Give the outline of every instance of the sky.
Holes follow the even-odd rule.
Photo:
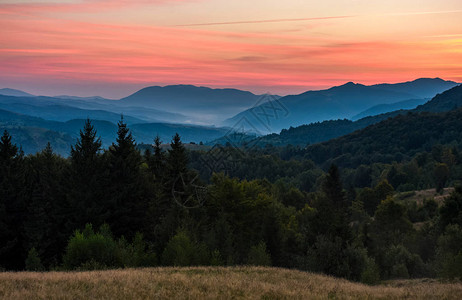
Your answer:
[[[154,85],[189,84],[219,88],[238,88],[254,92],[284,95],[325,88],[351,81],[366,84],[402,82],[422,77],[435,77],[462,82],[462,1],[458,0],[336,0],[311,1],[303,0],[75,0],[0,0],[0,87],[14,88],[41,95],[54,95],[101,96],[115,99],[126,96],[143,87]]]

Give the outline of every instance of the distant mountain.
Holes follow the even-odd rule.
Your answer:
[[[85,119],[77,119],[64,122],[52,121],[0,109],[0,131],[8,130],[13,137],[14,142],[21,146],[26,154],[38,152],[44,148],[49,141],[58,154],[69,156],[70,146],[75,143],[77,137],[84,124]],[[175,133],[179,133],[185,143],[193,142],[198,143],[211,141],[225,135],[229,129],[225,128],[206,127],[202,126],[156,123],[142,123],[140,124],[131,124],[129,127],[137,143],[151,144],[157,134],[166,143],[170,142]],[[97,135],[102,138],[103,147],[108,147],[116,140],[117,124],[104,120],[91,120],[97,131]]]
[[[60,95],[58,96],[54,96],[53,98],[65,99],[74,100],[93,101],[116,101],[114,100],[105,98],[98,96],[84,97],[74,96],[64,95]]]
[[[59,122],[47,121],[39,118],[18,114],[0,109],[0,131],[8,130],[8,131],[13,138],[13,142],[20,146],[25,153],[35,153],[45,148],[46,144],[50,142],[55,152],[64,155],[69,155],[69,146],[74,140],[70,135],[50,129],[57,126]]]
[[[34,97],[34,95],[27,93],[26,92],[14,89],[7,88],[3,88],[1,89],[0,90],[0,95],[12,96],[23,97]]]
[[[4,96],[0,95],[0,108],[10,111],[31,116],[39,117],[44,119],[63,122],[74,119],[84,119],[88,118],[96,120],[105,120],[113,122],[120,120],[121,115],[116,113],[100,110],[88,110],[65,105],[59,104],[53,104],[53,102],[45,104],[39,102],[36,98],[40,99],[41,97],[30,98],[28,97],[20,97]],[[125,116],[126,122],[129,123],[141,123],[143,120],[129,116]]]
[[[381,89],[400,92],[411,94],[417,97],[422,98],[433,98],[435,95],[451,88],[458,85],[458,83],[451,81],[446,81],[440,78],[421,78],[416,80],[402,83],[390,84],[381,84],[373,85],[373,87],[377,87]]]
[[[440,79],[422,79],[411,82],[396,84],[390,84],[367,86],[350,82],[341,86],[334,87],[326,90],[316,91],[309,91],[299,95],[286,96],[270,103],[265,103],[259,106],[245,111],[225,121],[225,125],[232,126],[244,118],[261,132],[277,132],[284,128],[328,120],[332,120],[350,118],[375,105],[390,104],[411,99],[418,99],[422,96],[429,98],[433,97],[437,92],[441,92],[458,84],[453,82],[443,81]],[[416,91],[416,87],[425,84],[432,86],[423,92],[418,92],[417,95],[410,93]],[[280,116],[274,108],[287,111],[286,115]],[[435,94],[429,95],[434,92]]]
[[[365,117],[378,115],[381,114],[403,109],[408,110],[413,109],[422,104],[426,103],[430,98],[426,98],[424,99],[414,99],[406,100],[390,104],[382,104],[374,106],[350,118],[353,121],[361,119]]]
[[[0,108],[19,113],[39,117],[50,120],[61,121],[65,121],[75,119],[89,118],[99,120],[107,120],[113,122],[118,122],[122,113],[128,123],[159,122],[179,123],[188,121],[188,117],[178,114],[152,109],[140,107],[130,107],[118,106],[117,101],[100,98],[94,100],[66,99],[51,97],[17,97],[0,95]]]
[[[446,112],[462,106],[462,84],[434,97],[433,99],[422,105],[412,110],[399,110],[379,115],[366,117],[355,121],[345,119],[341,120],[333,120],[318,122],[282,130],[279,134],[272,134],[261,137],[254,141],[250,142],[263,146],[270,144],[274,146],[294,145],[299,146],[305,146],[311,144],[319,143],[345,135],[396,116],[410,113],[429,112]]]
[[[254,94],[250,92],[234,89],[214,89],[206,87],[199,87],[191,85],[172,85],[163,87],[155,86],[145,88],[127,97],[121,99],[119,104],[130,106],[146,107],[169,111],[188,115],[193,117],[195,121],[201,121],[205,123],[215,124],[222,123],[226,118],[251,107],[256,104],[260,96]]]

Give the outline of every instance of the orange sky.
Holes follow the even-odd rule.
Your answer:
[[[302,0],[256,0],[252,1],[234,0],[79,0],[44,1],[32,0],[0,0],[0,87],[18,88],[29,92],[46,95],[72,94],[84,96],[97,95],[116,98],[123,97],[147,85],[191,84],[215,87],[234,87],[261,93],[290,94],[327,87],[353,81],[367,84],[413,80],[420,77],[437,77],[462,82],[462,0],[391,0],[387,1],[339,0],[310,1]]]

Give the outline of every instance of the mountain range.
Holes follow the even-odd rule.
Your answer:
[[[246,141],[249,143],[264,146],[268,144],[275,146],[282,146],[286,145],[303,146],[314,144],[326,141],[345,135],[399,115],[405,115],[409,113],[432,112],[447,112],[462,106],[462,85],[459,85],[442,93],[437,95],[431,100],[410,110],[397,110],[390,112],[373,116],[368,116],[355,121],[345,119],[322,121],[282,130],[279,134],[271,134],[257,138],[252,141]]]
[[[278,132],[283,129],[327,120],[350,119],[377,105],[384,105],[396,104],[392,109],[402,109],[401,105],[408,107],[409,101],[419,99],[423,101],[453,87],[459,85],[455,82],[447,81],[437,78],[432,79],[424,78],[413,81],[395,84],[384,84],[368,86],[351,82],[325,90],[317,91],[309,91],[298,95],[288,96],[266,102],[242,112],[225,121],[225,125],[232,126],[244,119],[253,126],[247,126],[262,133],[269,132]]]
[[[320,91],[309,91],[302,94],[282,97],[269,95],[259,95],[234,89],[215,89],[183,85],[160,87],[148,87],[120,100],[112,100],[96,96],[92,97],[60,96],[53,97],[37,96],[22,91],[11,89],[0,89],[0,130],[7,129],[12,132],[16,132],[15,142],[22,145],[25,152],[30,153],[41,150],[49,140],[59,154],[68,155],[70,145],[75,141],[84,119],[88,118],[92,119],[105,147],[109,146],[115,138],[116,126],[122,115],[139,143],[150,143],[157,134],[167,143],[177,131],[185,142],[205,142],[218,143],[231,132],[247,136],[247,140],[279,128],[286,128],[279,134],[272,134],[258,139],[258,143],[262,144],[284,145],[288,144],[303,145],[317,143],[349,133],[399,114],[405,113],[407,109],[417,107],[414,111],[445,111],[458,105],[458,100],[450,101],[447,96],[440,99],[436,97],[428,103],[418,106],[436,94],[458,84],[454,82],[442,80],[438,79],[419,79],[411,82],[368,86],[350,83]],[[241,112],[223,122],[218,121],[240,111]],[[337,115],[343,120],[334,121]],[[342,118],[359,119],[353,121]],[[220,123],[222,127],[213,126]],[[310,124],[297,127],[301,124]]]

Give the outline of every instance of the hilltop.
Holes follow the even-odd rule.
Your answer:
[[[441,283],[435,280],[412,280],[390,281],[378,286],[369,286],[331,277],[287,269],[255,267],[189,267],[187,268],[167,268],[133,269],[86,272],[12,273],[0,273],[0,294],[3,299],[90,299],[142,299],[165,298],[188,299],[325,299],[417,299],[421,298],[434,299],[460,299],[462,295],[462,283]]]

